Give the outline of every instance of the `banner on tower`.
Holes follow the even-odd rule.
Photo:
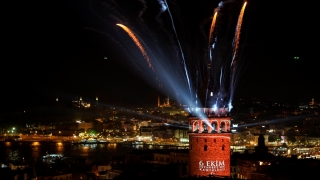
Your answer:
[[[199,161],[199,170],[202,171],[218,172],[225,171],[225,165],[224,160],[220,161],[216,160],[212,161],[201,161],[203,160]]]

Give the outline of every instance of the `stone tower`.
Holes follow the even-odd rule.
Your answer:
[[[210,108],[202,108],[200,111],[206,115],[206,117],[201,119],[197,117],[193,116],[189,118],[189,141],[190,167],[189,172],[190,176],[207,176],[214,175],[212,176],[230,177],[230,123],[230,117],[227,112],[222,108],[217,111],[214,111]]]

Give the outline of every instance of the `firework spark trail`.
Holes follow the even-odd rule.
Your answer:
[[[163,24],[161,20],[160,21],[160,16],[163,12],[167,10],[168,8],[163,0],[158,0],[159,4],[161,7],[159,12],[156,16],[157,21],[161,24],[162,27],[163,25]]]
[[[220,87],[222,85],[222,81],[223,71],[223,67],[221,67],[220,76]]]
[[[155,18],[159,24],[159,28],[167,35],[169,36],[167,37],[171,37],[172,35],[171,30],[170,33],[164,24],[161,18],[160,18],[161,16],[168,8],[165,2],[163,1],[165,0],[158,0],[158,2],[160,6],[160,10],[156,16]],[[170,38],[169,41],[170,45],[174,46],[175,49],[176,47],[176,40],[175,42],[174,38]],[[163,51],[163,49],[159,48],[158,49],[158,45],[157,48],[159,51]],[[158,40],[153,41],[156,42],[158,42]],[[177,65],[180,67],[181,65],[182,64]],[[156,37],[156,35],[152,36],[155,37]],[[179,56],[179,53],[176,54]],[[172,58],[171,56],[170,59]]]
[[[211,67],[212,61],[212,50],[214,49],[215,45],[216,44],[212,43],[214,29],[215,27],[217,15],[217,13],[219,9],[217,11],[215,8],[215,11],[212,21],[209,34],[209,41],[208,45],[209,57],[207,65],[207,66],[208,71]],[[211,80],[211,74],[210,72],[212,71],[209,71],[208,74],[208,80],[205,81],[209,81],[207,83],[206,91],[205,104],[206,107],[206,103],[208,98],[208,91],[209,91],[208,87]]]
[[[141,18],[144,13],[148,7],[147,8],[147,4],[145,0],[138,0],[142,3],[143,7],[139,13],[139,18]]]
[[[247,3],[246,1],[242,7],[238,20],[236,30],[236,32],[233,44],[233,55],[231,65],[231,74],[230,91],[230,98],[229,102],[230,104],[233,98],[234,92],[234,85],[236,62],[237,62],[236,60],[238,51],[240,36],[241,29],[243,17],[245,9]]]
[[[170,16],[172,26],[177,40],[179,47],[183,62],[183,64],[186,76],[189,89],[190,93],[190,97],[192,95],[190,82],[189,75],[186,65],[183,50],[182,52],[182,48],[177,34],[174,23],[169,7],[166,0],[164,0],[164,2],[167,8],[168,12]]]
[[[150,50],[147,45],[144,44],[146,48],[145,48],[149,54],[152,59],[156,59],[155,64],[154,64],[157,69],[158,76],[156,76],[156,81],[159,83],[158,86],[161,90],[163,88],[161,79],[165,81],[172,89],[175,93],[173,94],[178,94],[180,91],[177,85],[177,82],[172,81],[172,80],[174,76],[175,75],[169,72],[175,72],[179,70],[175,68],[171,69],[171,65],[166,63],[165,59],[169,59],[167,58],[162,58],[161,61],[158,61],[157,59],[157,55],[154,54],[153,51]],[[159,50],[158,48],[160,55],[161,53],[160,57],[165,57],[165,55],[160,48]],[[158,77],[159,75],[160,77],[160,78]],[[143,44],[143,41],[142,42]]]
[[[168,7],[166,6],[164,1],[162,0],[158,0],[159,3],[161,7],[161,13],[165,11],[165,9],[166,11]]]
[[[154,69],[147,54],[139,40],[136,36],[129,28],[124,25],[120,24],[115,24],[118,26],[122,28],[131,38],[140,50],[143,56],[147,62],[150,69],[151,68],[154,72]]]
[[[236,63],[236,58],[238,50],[240,37],[241,28],[242,24],[242,20],[243,18],[244,12],[247,2],[245,2],[241,10],[238,20],[236,30],[236,32],[233,44],[234,48],[233,54],[233,58],[231,63],[232,71],[236,70],[235,69]]]
[[[210,29],[209,36],[209,46],[211,47],[213,36],[213,34],[216,22],[217,14],[217,13],[216,11],[213,17]]]
[[[213,35],[214,29],[216,22],[217,14],[217,10],[214,14],[211,25],[209,35],[209,42],[208,46],[209,45],[208,49],[209,53],[209,60],[207,66],[209,70],[211,68],[212,58],[212,49],[214,49],[214,44],[212,44]],[[210,71],[209,73],[208,78],[207,82],[208,80],[208,85],[210,81]],[[208,88],[207,86],[206,98],[207,100]],[[206,107],[206,104],[205,105]]]

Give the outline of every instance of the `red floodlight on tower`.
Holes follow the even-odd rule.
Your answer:
[[[220,114],[206,113],[208,119],[204,120],[196,117],[190,117],[189,120],[190,131],[189,136],[189,145],[190,163],[190,167],[189,172],[190,176],[213,176],[230,177],[230,122],[230,117],[226,114]]]

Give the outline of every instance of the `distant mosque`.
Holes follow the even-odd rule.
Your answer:
[[[158,97],[158,107],[162,108],[167,107],[172,107],[173,106],[173,102],[170,102],[170,98],[168,97],[167,99],[166,97],[163,103],[164,104],[161,104],[160,97],[159,95]]]
[[[317,109],[320,107],[320,103],[316,103],[313,97],[310,103],[309,101],[309,103],[308,108]]]

